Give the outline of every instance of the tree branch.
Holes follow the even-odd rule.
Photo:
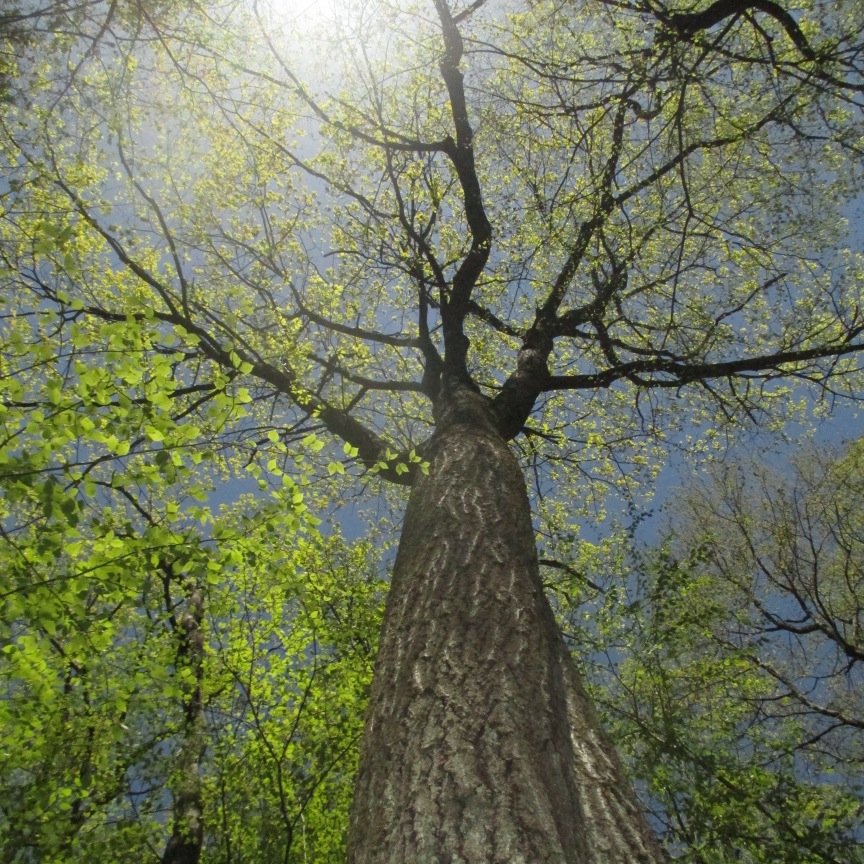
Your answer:
[[[463,331],[471,293],[488,260],[491,249],[492,228],[485,211],[474,158],[473,133],[469,120],[462,73],[459,68],[464,48],[461,35],[445,0],[435,0],[435,6],[441,23],[445,49],[440,68],[448,93],[456,137],[446,139],[445,151],[454,166],[461,186],[464,210],[471,238],[471,246],[453,278],[450,296],[443,298],[442,306],[445,346],[445,372],[460,380],[470,380],[466,364],[468,343]]]
[[[397,347],[419,348],[421,343],[414,337],[405,337],[378,332],[350,326],[331,320],[313,311],[304,305],[299,293],[292,284],[290,288],[300,312],[310,320],[328,330],[336,331],[363,341],[369,341]]]
[[[690,383],[718,378],[730,378],[744,375],[749,372],[757,373],[775,371],[779,374],[792,374],[780,368],[787,365],[828,358],[835,358],[864,351],[864,343],[852,342],[864,328],[857,328],[849,336],[847,341],[837,345],[810,349],[783,351],[771,354],[714,363],[695,363],[660,358],[632,361],[594,373],[578,375],[550,376],[543,390],[549,391],[606,387],[621,379],[629,379],[639,386],[647,388],[674,388]]]
[[[772,0],[717,0],[711,6],[699,12],[679,13],[668,16],[668,24],[682,36],[688,37],[700,31],[709,29],[728,17],[742,15],[754,10],[763,12],[776,20],[784,29],[797,48],[806,59],[813,60],[816,56],[792,15]]]

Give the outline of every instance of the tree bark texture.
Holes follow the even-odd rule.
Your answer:
[[[463,388],[442,417],[428,453],[430,473],[417,481],[408,506],[389,598],[367,720],[349,839],[349,861],[353,864],[565,864],[655,864],[665,860],[644,820],[612,746],[602,733],[543,593],[528,500],[521,469],[497,428],[485,398]]]

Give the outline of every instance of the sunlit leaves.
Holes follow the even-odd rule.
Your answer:
[[[271,849],[272,860],[281,860],[297,826],[293,847],[327,858],[340,850],[357,739],[377,629],[380,588],[369,548],[318,539],[299,491],[289,486],[270,507],[253,507],[249,501],[209,520],[207,533],[188,528],[189,518],[170,498],[175,489],[159,474],[150,483],[160,502],[148,504],[149,527],[136,527],[137,519],[88,511],[76,532],[46,516],[36,540],[19,529],[2,553],[5,574],[2,663],[5,686],[1,715],[3,739],[16,744],[0,751],[5,782],[0,787],[3,826],[10,849],[32,846],[47,860],[59,854],[68,862],[105,854],[121,832],[124,855],[162,840],[165,802],[160,793],[182,739],[184,705],[194,684],[191,670],[179,662],[176,622],[185,613],[184,585],[194,579],[204,595],[206,663],[203,679],[209,755],[201,770],[213,843],[210,860],[219,861],[227,848]]]
[[[107,320],[81,315],[79,307],[58,296],[53,306],[19,307],[3,324],[0,494],[3,521],[1,658],[4,686],[0,723],[6,747],[0,748],[0,821],[9,858],[30,849],[46,862],[125,858],[165,842],[167,797],[184,739],[184,712],[198,679],[178,653],[178,624],[188,603],[186,585],[196,583],[204,594],[206,663],[203,679],[210,756],[201,770],[215,862],[225,847],[261,850],[265,836],[276,861],[292,846],[328,858],[341,850],[355,748],[377,625],[379,587],[368,548],[319,539],[308,503],[304,458],[325,445],[312,435],[308,447],[289,449],[276,429],[258,434],[249,415],[253,396],[240,381],[248,363],[185,365],[200,343],[197,335],[138,311]],[[212,499],[217,482],[229,477],[240,489],[248,471],[267,494],[221,515]],[[254,820],[231,821],[252,786],[259,789]],[[222,434],[240,428],[238,448],[226,448]],[[20,287],[21,274],[10,274],[6,289]],[[242,446],[247,424],[254,447]],[[40,279],[52,275],[43,262]]]

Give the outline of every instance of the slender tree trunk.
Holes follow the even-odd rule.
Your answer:
[[[521,469],[494,424],[485,398],[462,389],[441,419],[429,453],[430,473],[416,482],[407,511],[382,634],[351,822],[348,860],[354,864],[540,864],[544,862],[618,864],[664,860],[643,819],[611,745],[600,730],[542,589],[528,501]]]
[[[204,836],[203,823],[203,792],[201,776],[201,765],[206,743],[203,709],[204,640],[201,630],[204,614],[203,595],[199,585],[191,584],[186,587],[186,609],[175,626],[178,639],[177,666],[190,668],[194,677],[194,684],[184,700],[184,723],[171,784],[173,804],[171,833],[163,853],[161,864],[198,864],[202,852]]]

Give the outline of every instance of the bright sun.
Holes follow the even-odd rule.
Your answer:
[[[251,4],[257,9],[263,21],[268,19],[282,26],[289,26],[294,27],[302,31],[311,26],[317,26],[323,23],[335,23],[351,4],[345,0],[252,0]]]

